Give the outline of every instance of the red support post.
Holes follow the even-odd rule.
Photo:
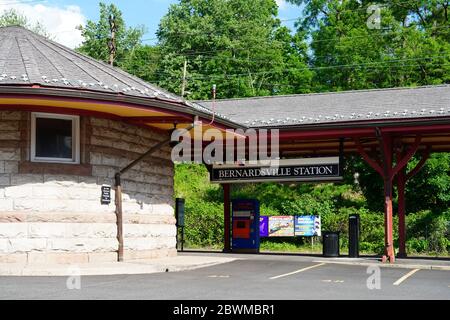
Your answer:
[[[398,227],[399,237],[399,247],[398,258],[407,258],[406,245],[406,203],[405,198],[406,176],[406,168],[404,168],[398,172],[397,181],[398,203],[398,211],[399,223]]]
[[[222,187],[223,187],[224,197],[224,249],[223,251],[227,253],[232,251],[231,250],[231,208],[230,185],[228,184],[223,184]]]
[[[381,133],[379,137],[380,141],[380,146],[382,150],[384,168],[383,177],[384,181],[385,203],[385,255],[383,258],[383,263],[388,261],[391,263],[395,263],[395,255],[393,239],[393,179],[392,170],[393,158],[392,137],[387,135],[381,135]]]

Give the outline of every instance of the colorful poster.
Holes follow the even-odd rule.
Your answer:
[[[265,216],[261,216],[260,219],[260,237],[269,237],[269,217]]]
[[[292,216],[278,216],[274,217],[269,217],[269,237],[292,237],[295,235],[294,232],[294,217]]]
[[[295,236],[309,237],[320,236],[321,236],[321,217],[319,216],[296,216],[295,219]]]

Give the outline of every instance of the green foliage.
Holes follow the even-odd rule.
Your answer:
[[[407,246],[409,250],[416,253],[427,252],[433,252],[437,254],[444,254],[449,252],[450,240],[449,226],[450,218],[450,211],[434,213],[429,210],[425,210],[407,216],[407,233],[410,237],[407,241]]]
[[[51,38],[51,35],[47,31],[43,25],[39,22],[32,24],[27,17],[18,11],[14,9],[8,9],[4,13],[0,15],[0,27],[13,26],[20,26],[30,30],[47,38]]]
[[[306,46],[300,37],[293,37],[287,28],[280,26],[280,22],[276,17],[278,9],[274,0],[182,0],[178,3],[171,6],[168,13],[161,21],[158,36],[163,57],[159,72],[162,76],[158,83],[173,92],[180,93],[184,61],[188,63],[187,91],[189,99],[210,99],[211,86],[216,83],[219,98],[242,97],[297,92],[307,92],[312,74],[306,67]]]
[[[111,36],[110,17],[113,17],[117,28],[115,36],[116,44],[115,64],[122,67],[122,64],[133,51],[136,47],[140,46],[142,36],[145,32],[145,28],[141,26],[135,28],[127,27],[123,18],[122,13],[114,4],[106,4],[102,2],[99,4],[100,10],[100,17],[98,22],[89,20],[85,27],[80,26],[84,40],[78,51],[96,59],[101,61],[108,62],[110,57],[109,44],[111,40]]]
[[[312,63],[317,70],[314,77],[315,90],[321,91],[326,90],[338,91],[342,90],[424,85],[449,82],[450,54],[448,7],[441,1],[429,0],[419,1],[368,1],[346,0],[289,0],[289,2],[304,6],[303,17],[298,21],[299,33],[311,37]],[[373,5],[379,5],[381,9],[381,28],[370,29],[367,24],[372,15],[366,10]]]
[[[407,184],[406,196],[407,210],[409,212],[414,212],[431,209],[435,212],[440,212],[448,210],[450,207],[450,154],[446,153],[441,154],[433,154],[427,162],[423,169],[412,179]],[[416,159],[410,162],[409,167],[410,170],[415,167],[419,160],[420,159]],[[418,197],[417,190],[421,190]]]

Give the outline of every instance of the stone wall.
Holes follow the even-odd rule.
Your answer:
[[[80,263],[94,261],[116,261],[118,246],[114,200],[110,205],[100,205],[101,185],[114,186],[114,174],[156,143],[167,137],[166,134],[112,120],[87,117],[80,118],[81,165],[43,164],[30,162],[30,112],[0,112],[0,262],[57,262]],[[124,243],[126,259],[149,258],[176,255],[175,242],[176,230],[173,209],[173,165],[170,159],[170,148],[164,148],[123,176]]]

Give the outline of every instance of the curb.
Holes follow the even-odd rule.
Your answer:
[[[136,275],[162,273],[189,271],[213,266],[231,262],[237,260],[229,258],[222,261],[215,261],[188,265],[178,264],[158,264],[131,262],[125,262],[115,265],[81,265],[77,266],[73,265],[60,265],[54,266],[37,265],[33,266],[27,265],[7,265],[0,266],[0,277],[58,277],[81,276],[101,276],[124,275]],[[77,267],[79,269],[73,269]]]
[[[315,260],[314,263],[338,264],[343,265],[368,266],[366,267],[373,266],[377,266],[383,268],[387,268],[408,269],[431,270],[450,271],[450,266],[426,265],[401,264],[383,264],[379,262],[350,262],[340,261],[320,260]]]

